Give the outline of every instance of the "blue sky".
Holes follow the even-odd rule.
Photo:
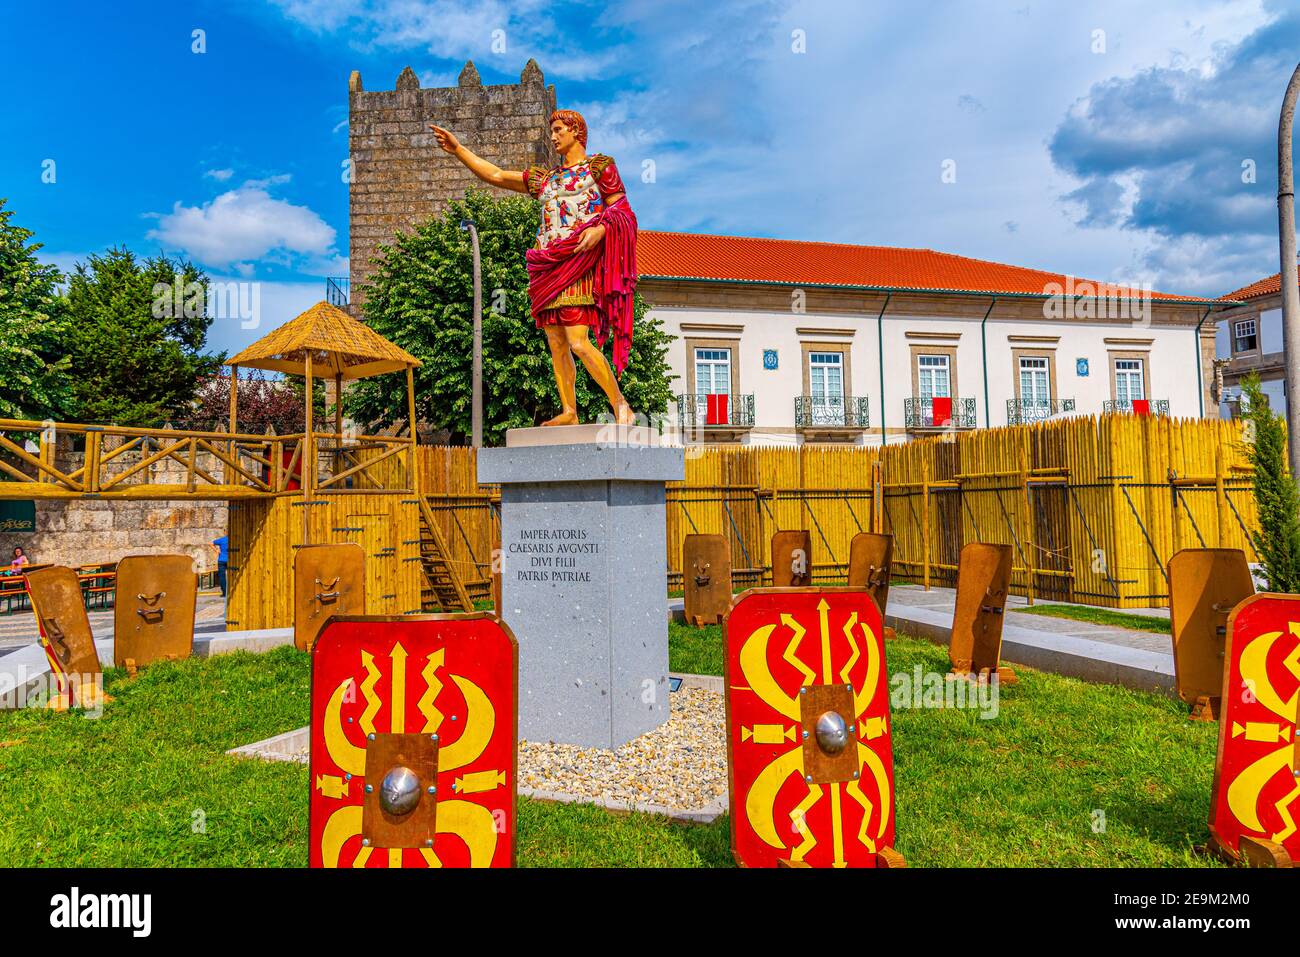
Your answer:
[[[359,68],[367,89],[390,89],[403,66],[412,65],[425,85],[451,85],[466,59],[473,59],[486,83],[514,82],[527,59],[535,56],[563,105],[586,113],[592,147],[618,159],[643,227],[930,248],[1101,279],[1152,282],[1157,290],[1218,295],[1276,270],[1276,110],[1300,49],[1300,15],[1271,0],[1061,3],[1043,0],[854,3],[649,0],[623,3],[421,2],[414,0],[237,0],[5,3],[0,10],[0,54],[10,86],[0,185],[18,224],[34,229],[47,257],[63,267],[112,245],[187,255],[214,277],[256,281],[261,291],[261,329],[219,319],[211,335],[215,346],[234,350],[322,297],[325,276],[347,274],[347,77]],[[653,183],[636,175],[648,159],[655,165]]]

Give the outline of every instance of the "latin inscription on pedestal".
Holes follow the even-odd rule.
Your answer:
[[[590,540],[588,528],[551,529],[547,528],[520,529],[520,541],[512,543],[508,551],[513,579],[520,582],[591,583],[593,572],[600,573],[596,566],[601,559],[601,544]]]

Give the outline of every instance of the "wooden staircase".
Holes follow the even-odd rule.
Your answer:
[[[427,586],[422,591],[422,608],[426,611],[438,609],[444,612],[469,612],[475,610],[463,582],[449,559],[451,553],[426,498],[418,497],[420,513],[420,559]]]

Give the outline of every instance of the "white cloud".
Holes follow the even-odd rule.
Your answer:
[[[231,177],[235,175],[234,169],[211,169],[206,171],[203,175],[215,180],[219,183],[223,183]]]
[[[170,213],[150,214],[159,221],[146,235],[169,249],[182,250],[202,264],[214,267],[228,267],[261,259],[289,263],[303,260],[327,262],[338,256],[334,248],[336,231],[313,210],[270,195],[269,188],[288,181],[287,174],[260,180],[251,180],[201,205],[188,206],[177,200]]]
[[[421,0],[272,0],[285,18],[318,35],[341,32],[352,47],[363,50],[422,50],[440,59],[476,58],[479,63],[517,70],[531,57],[536,58],[548,74],[573,79],[592,79],[607,76],[629,57],[630,51],[620,44],[606,43],[598,49],[572,44],[566,18],[574,14],[568,8],[557,8],[543,0]],[[565,11],[561,17],[551,16],[552,9]],[[504,38],[504,51],[492,46]]]

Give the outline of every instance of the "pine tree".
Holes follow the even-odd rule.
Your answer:
[[[125,248],[114,248],[101,255],[91,254],[86,263],[78,263],[69,280],[66,346],[71,358],[74,421],[135,426],[157,426],[188,414],[200,382],[215,373],[225,356],[203,352],[211,320],[206,314],[207,277],[191,263],[171,260],[163,255],[141,260]]]
[[[1251,534],[1270,591],[1285,593],[1300,593],[1300,493],[1287,465],[1287,436],[1283,420],[1272,412],[1262,391],[1258,377],[1253,375],[1243,382],[1243,394],[1248,404],[1247,417],[1248,458],[1253,468],[1253,487],[1260,528]]]
[[[423,361],[415,372],[418,417],[433,428],[448,430],[454,443],[462,443],[471,432],[473,295],[471,246],[467,232],[459,227],[463,217],[472,219],[479,229],[482,267],[484,443],[500,445],[508,428],[534,426],[560,411],[547,342],[530,315],[524,254],[535,242],[538,213],[534,200],[521,196],[494,196],[483,190],[469,190],[464,200],[451,202],[441,217],[430,219],[387,246],[365,291],[364,320],[376,330]],[[647,319],[645,303],[637,296],[634,315],[635,331],[630,361],[619,384],[637,414],[663,413],[670,398],[670,377],[664,357],[671,339],[658,320]],[[405,421],[405,383],[394,375],[356,382],[345,391],[346,414],[368,425],[399,423]],[[576,393],[579,415],[587,422],[608,411],[607,399],[580,366]]]

